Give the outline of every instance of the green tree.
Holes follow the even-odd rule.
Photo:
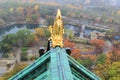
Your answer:
[[[84,63],[82,64],[86,67],[91,67],[91,66],[93,63],[91,59],[89,58],[87,58],[83,60]]]
[[[17,34],[18,44],[20,44],[20,46],[29,46],[29,44],[34,42],[34,37],[31,31],[27,29],[21,29],[23,30],[19,30],[16,34]]]
[[[104,64],[106,59],[106,54],[99,54],[97,57],[96,64]]]
[[[23,46],[33,46],[29,44],[33,44],[34,42],[34,37],[32,33],[32,32],[27,29],[21,29],[23,30],[19,30],[16,34],[10,34],[3,36],[2,40],[0,44],[0,49],[3,50],[7,51],[12,50],[12,47]]]
[[[13,46],[17,46],[17,41],[16,34],[9,34],[4,36],[3,35],[2,40],[0,44],[1,44],[0,47],[1,45],[0,49],[6,51],[7,51],[11,50]]]
[[[24,61],[28,60],[26,52],[27,51],[27,47],[22,47],[21,50],[22,51],[21,56],[21,60]]]
[[[16,46],[17,44],[17,35],[15,34],[9,34],[5,36],[3,36],[2,41],[3,43],[8,42],[6,43],[13,45],[11,46]]]
[[[89,67],[87,68],[91,67],[91,66],[93,63],[91,59],[89,58],[87,58],[83,60],[79,59],[77,60],[78,62],[86,67]]]
[[[0,51],[9,52],[7,51],[11,50],[12,45],[11,47],[11,45],[7,43],[2,43],[1,41],[0,46]]]

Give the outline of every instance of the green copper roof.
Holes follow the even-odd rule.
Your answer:
[[[51,52],[50,56],[51,54],[51,80],[73,80],[73,78],[70,68],[68,60],[67,55],[65,51],[65,49],[62,49],[58,47],[55,49],[53,49],[49,52]]]
[[[95,74],[91,72],[83,66],[73,59],[73,58],[66,54],[66,52],[64,48],[60,48],[58,47],[53,49],[52,49],[44,54],[42,57],[38,58],[35,62],[24,69],[9,79],[10,80],[101,80],[100,78],[95,75]]]

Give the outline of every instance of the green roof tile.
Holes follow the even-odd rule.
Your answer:
[[[44,54],[44,55],[39,58],[33,63],[24,69],[19,72],[15,75],[8,80],[101,80],[100,78],[90,71],[83,66],[68,55],[67,54],[64,48],[61,48],[57,47],[53,49],[52,49]]]

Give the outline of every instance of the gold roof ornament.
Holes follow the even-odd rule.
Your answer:
[[[54,24],[53,26],[49,26],[50,34],[51,32],[51,37],[50,38],[52,42],[52,46],[53,48],[58,46],[62,48],[63,48],[63,39],[64,29],[62,19],[61,13],[60,9],[58,9],[57,14],[55,19]]]

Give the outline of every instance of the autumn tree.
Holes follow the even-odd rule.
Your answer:
[[[41,38],[45,36],[44,33],[45,35],[44,28],[35,28],[34,33],[33,31],[35,41],[39,41]]]
[[[76,47],[75,48],[75,43],[74,42],[70,42],[68,39],[64,39],[64,46],[67,47],[71,48],[71,56],[75,59],[77,60],[80,59],[80,49]]]
[[[107,72],[107,73],[109,77],[108,76],[109,80],[120,80],[120,61],[118,62],[113,62],[113,64],[112,65],[108,67]]]
[[[104,40],[100,39],[94,39],[89,42],[95,47],[94,51],[96,52],[94,53],[101,54],[103,52],[103,48],[105,45],[105,44]]]
[[[70,42],[68,39],[64,39],[64,42],[63,40],[64,44],[65,47],[70,47],[71,48],[75,47],[75,43],[74,42]]]
[[[114,43],[113,46],[112,50],[108,53],[109,57],[110,57],[111,61],[119,61],[120,59],[120,43]]]
[[[73,48],[71,54],[71,55],[74,59],[79,60],[80,58],[80,49],[78,48]]]
[[[108,66],[109,65],[105,65],[99,64],[95,66],[93,70],[95,74],[99,76],[102,80],[109,80],[107,79],[108,75],[106,71],[106,70]]]
[[[119,71],[120,67],[120,62],[119,61],[117,62],[113,62],[112,64],[108,64],[106,63],[102,65],[103,64],[99,64],[95,66],[94,71],[102,80],[119,80],[120,78],[120,69]]]

